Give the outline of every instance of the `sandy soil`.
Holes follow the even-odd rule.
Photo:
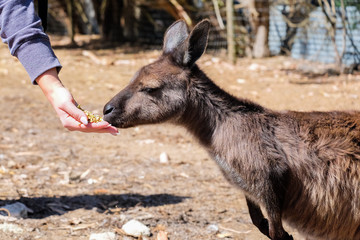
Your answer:
[[[0,239],[88,239],[91,234],[109,231],[116,232],[119,239],[127,239],[119,230],[124,223],[131,219],[137,219],[150,227],[153,235],[150,239],[155,239],[159,230],[166,231],[170,239],[267,239],[251,224],[243,194],[226,182],[215,164],[185,130],[169,125],[143,126],[120,131],[120,136],[77,133],[65,130],[39,88],[30,84],[30,80],[19,62],[9,54],[7,46],[3,44],[0,48],[0,114],[0,205],[17,201],[25,204],[34,211],[25,219],[0,218],[0,227],[9,222],[18,227],[18,231],[11,232],[0,229]],[[258,60],[240,59],[234,67],[221,58],[206,54],[199,62],[200,67],[220,86],[236,96],[248,98],[272,109],[313,110],[337,110],[360,109],[359,101],[360,75],[320,76],[308,76],[295,71],[302,62],[284,57]],[[86,50],[79,48],[70,49],[62,46],[63,41],[54,41],[55,51],[64,66],[59,76],[83,107],[94,112],[101,113],[104,104],[115,94],[124,87],[138,68],[156,59],[160,52],[156,50],[140,51],[127,46],[104,49],[91,48]],[[168,163],[161,163],[158,158],[163,151],[171,157]],[[302,239],[297,232],[287,228],[296,239]],[[213,224],[220,228],[217,232],[208,227]],[[88,53],[96,55],[95,62]],[[312,67],[317,67],[319,63],[312,63]]]

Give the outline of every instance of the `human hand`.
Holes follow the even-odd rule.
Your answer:
[[[116,127],[111,126],[107,121],[103,121],[96,123],[89,123],[86,115],[84,112],[77,108],[77,104],[71,94],[62,84],[60,80],[57,75],[57,70],[54,68],[47,71],[37,78],[36,80],[38,84],[53,107],[61,121],[62,125],[66,128],[71,131],[91,132],[104,133],[109,133],[117,136],[118,131]]]

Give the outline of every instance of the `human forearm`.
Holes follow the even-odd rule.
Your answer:
[[[36,15],[33,2],[32,0],[0,0],[0,35],[2,39],[9,47],[10,53],[18,58],[30,76],[32,83],[36,84],[35,80],[43,73],[48,70],[55,67],[60,71],[61,65],[51,47],[49,38],[43,31],[40,18]]]

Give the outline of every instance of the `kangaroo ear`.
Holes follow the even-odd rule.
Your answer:
[[[188,37],[189,36],[188,31],[188,29],[186,23],[182,20],[178,20],[170,26],[167,30],[165,34],[164,41],[163,50],[164,54],[172,53],[182,45]]]
[[[184,64],[190,67],[201,57],[205,50],[207,45],[209,33],[210,25],[210,21],[206,19],[197,24],[191,32],[187,43],[187,50],[185,51],[184,60]]]

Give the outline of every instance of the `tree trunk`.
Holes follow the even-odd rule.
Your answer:
[[[109,41],[113,42],[118,41],[122,41],[123,39],[123,30],[121,24],[121,16],[123,5],[123,1],[121,0],[106,0],[104,11],[102,15],[103,15],[104,19],[102,25],[102,35],[103,39]]]
[[[285,40],[284,38],[281,42],[280,53],[280,55],[283,55],[290,56],[291,54],[292,47],[294,43],[294,39],[297,33],[297,28],[290,27],[289,25],[286,25],[286,33]]]
[[[334,49],[335,55],[335,61],[337,66],[341,67],[342,65],[342,61],[343,53],[341,54],[339,53],[336,42],[336,27],[337,29],[336,17],[335,4],[334,0],[331,0],[331,5],[326,1],[324,1],[318,0],[324,14],[329,24],[328,33],[330,37]],[[344,28],[346,27],[345,25]]]
[[[227,31],[227,41],[228,59],[233,63],[235,63],[236,58],[235,53],[236,55],[235,48],[234,29],[234,9],[233,0],[226,0],[226,7]]]
[[[258,58],[269,57],[270,53],[268,46],[269,21],[270,14],[269,13],[270,9],[269,0],[250,0],[251,23],[254,37],[253,44],[253,57]]]
[[[131,0],[124,0],[123,14],[124,22],[124,37],[129,41],[135,41],[137,34],[138,36],[136,24],[135,7],[135,1]]]
[[[68,29],[69,36],[71,40],[71,44],[75,44],[74,35],[75,37],[75,29],[74,12],[74,0],[66,0],[66,8],[69,20],[69,23],[67,27]]]

